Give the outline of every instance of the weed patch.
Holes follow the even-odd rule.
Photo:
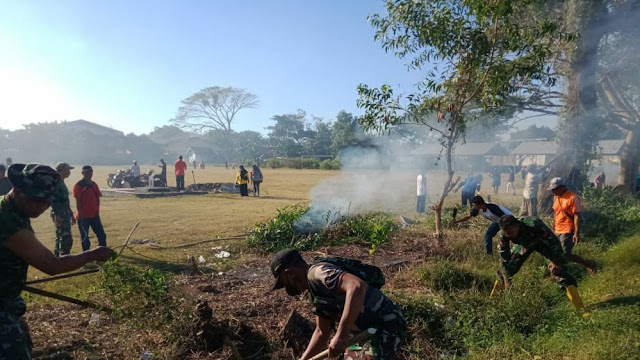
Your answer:
[[[450,291],[474,288],[478,290],[486,291],[491,289],[493,278],[465,268],[450,261],[443,260],[437,262],[427,263],[417,268],[416,270],[418,278],[429,288],[440,291]]]
[[[268,222],[257,224],[247,240],[249,246],[259,248],[268,252],[273,252],[288,248],[295,248],[301,250],[309,250],[321,246],[353,243],[369,247],[372,254],[383,243],[387,240],[389,234],[398,228],[394,221],[387,215],[382,213],[370,213],[351,216],[341,216],[337,219],[331,214],[327,214],[322,217],[324,223],[313,222],[313,217],[302,219],[309,210],[298,206],[294,206],[278,210],[277,216]]]

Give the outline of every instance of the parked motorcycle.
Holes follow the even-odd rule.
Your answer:
[[[152,170],[137,177],[133,175],[130,169],[120,169],[114,174],[109,174],[107,180],[107,185],[112,188],[122,188],[145,187],[149,187],[149,182],[150,178],[153,179],[153,187],[162,187],[167,186],[159,174],[154,175]]]

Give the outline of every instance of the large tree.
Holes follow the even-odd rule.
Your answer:
[[[221,87],[215,86],[202,89],[184,100],[175,117],[170,120],[171,123],[189,132],[200,133],[215,129],[222,130],[228,133],[232,131],[231,125],[237,113],[241,110],[245,109],[256,108],[259,103],[257,95],[250,93],[245,90],[231,87]]]
[[[503,101],[517,91],[523,94],[528,86],[553,85],[553,78],[548,75],[544,66],[549,54],[549,47],[558,37],[554,23],[545,18],[529,19],[528,14],[533,1],[440,0],[426,1],[400,0],[387,0],[386,5],[387,15],[374,15],[369,19],[377,31],[375,37],[386,51],[393,51],[398,58],[411,58],[410,67],[427,71],[426,79],[419,85],[420,93],[405,96],[395,95],[391,87],[384,85],[379,90],[360,84],[358,105],[367,111],[360,121],[364,128],[387,132],[392,127],[405,122],[421,123],[439,135],[446,163],[447,175],[442,190],[434,206],[436,217],[436,235],[442,235],[441,211],[446,197],[458,181],[453,179],[452,156],[456,144],[465,131],[468,122],[478,117],[482,112],[500,107]]]
[[[304,144],[307,143],[313,134],[308,130],[306,116],[306,112],[299,110],[294,114],[275,115],[271,118],[276,124],[266,127],[270,131],[268,135],[270,144],[275,147],[276,155],[288,157],[293,157],[303,155],[304,149]]]

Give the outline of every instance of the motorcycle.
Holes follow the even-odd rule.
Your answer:
[[[107,185],[111,188],[122,188],[145,187],[149,186],[150,179],[153,179],[152,186],[155,187],[162,187],[167,186],[159,174],[153,175],[153,170],[143,174],[139,178],[133,175],[130,169],[120,169],[114,174],[109,174],[107,180]]]

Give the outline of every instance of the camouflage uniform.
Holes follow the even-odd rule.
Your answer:
[[[56,223],[56,217],[59,217],[61,220],[60,224],[56,224],[56,239],[54,254],[57,256],[70,254],[73,241],[71,231],[71,221],[73,213],[70,207],[69,197],[69,193],[68,189],[63,181],[60,181],[54,195],[55,199],[51,204],[51,214],[52,220]]]
[[[31,350],[32,346],[31,339],[22,316],[26,310],[26,306],[20,295],[22,288],[25,285],[28,265],[11,251],[3,247],[3,241],[23,229],[32,230],[29,218],[20,214],[12,205],[6,197],[0,200],[0,271],[1,275],[0,281],[0,360],[14,360],[31,359]]]
[[[539,253],[547,259],[562,267],[554,274],[560,286],[564,289],[571,285],[577,286],[577,282],[566,270],[567,261],[564,255],[564,252],[559,240],[549,228],[538,217],[527,217],[519,219],[520,228],[517,238],[507,238],[503,231],[500,239],[498,248],[501,260],[501,269],[498,273],[500,281],[503,281],[502,275],[510,281],[512,277],[516,274],[527,259],[534,251]],[[509,242],[516,244],[512,249]]]
[[[27,325],[22,316],[26,310],[26,305],[20,294],[26,282],[28,266],[26,262],[4,246],[4,241],[10,238],[20,231],[24,230],[33,231],[29,218],[16,209],[7,196],[0,199],[0,343],[0,360],[31,360],[32,344]],[[51,202],[53,198],[52,194],[59,181],[59,176],[56,171],[48,167],[35,164],[14,164],[9,169],[9,178],[13,186],[28,197]]]
[[[376,328],[377,332],[364,347],[351,347],[347,359],[357,359],[364,355],[368,355],[376,359],[395,359],[402,343],[406,330],[406,323],[400,310],[378,289],[373,286],[368,286],[364,302],[364,308],[357,318],[354,325],[359,329]],[[337,295],[332,292],[338,284],[341,276],[347,272],[338,266],[330,263],[322,262],[309,267],[308,275],[310,300],[314,306],[314,313],[318,316],[329,320],[334,324],[340,321],[344,309],[345,297]]]

